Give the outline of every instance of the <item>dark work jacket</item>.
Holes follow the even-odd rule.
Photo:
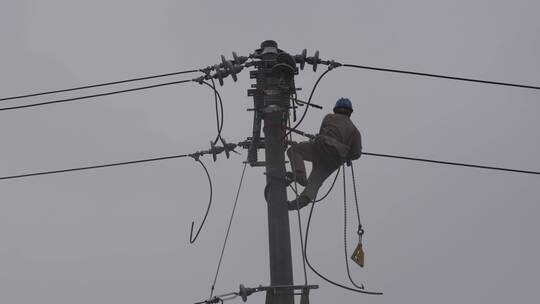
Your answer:
[[[327,114],[323,119],[317,139],[323,143],[334,148],[342,161],[359,159],[362,149],[361,138],[361,134],[348,116],[340,114]]]

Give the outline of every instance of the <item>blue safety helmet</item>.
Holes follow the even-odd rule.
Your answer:
[[[351,101],[347,98],[341,98],[339,99],[338,99],[334,107],[334,111],[338,108],[342,108],[350,110],[352,112],[353,110]]]

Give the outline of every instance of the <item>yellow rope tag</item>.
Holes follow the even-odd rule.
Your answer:
[[[351,259],[355,262],[361,267],[365,266],[364,265],[364,252],[362,247],[362,243],[359,243],[353,253],[351,257]]]

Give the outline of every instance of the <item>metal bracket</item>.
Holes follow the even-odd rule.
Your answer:
[[[266,295],[267,303],[272,303],[268,301],[268,300],[277,295],[291,295],[289,294],[297,295],[308,296],[311,289],[317,289],[320,287],[317,285],[287,285],[265,286],[261,286],[254,288],[248,288],[241,284],[238,294],[242,299],[245,303],[247,301],[247,297],[257,292],[266,291],[267,293]],[[304,304],[308,304],[309,300],[306,298],[300,303]],[[294,290],[301,290],[301,293],[295,293]]]

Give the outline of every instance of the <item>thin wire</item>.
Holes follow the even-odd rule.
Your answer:
[[[304,253],[308,267],[317,275],[322,279],[331,284],[338,287],[351,291],[364,294],[373,295],[382,295],[382,293],[380,292],[372,292],[364,290],[348,287],[333,281],[329,279],[325,276],[318,272],[311,264],[308,258],[307,251],[307,245],[310,226],[313,212],[315,204],[312,204],[310,212],[306,229],[305,246],[305,253]]]
[[[435,160],[419,158],[401,156],[384,154],[370,153],[366,152],[362,152],[362,155],[390,158],[409,160],[416,161],[434,163],[448,165],[485,169],[501,171],[529,174],[540,175],[540,172],[536,171],[521,170],[515,169],[496,167],[479,165],[462,163]]]
[[[211,286],[211,290],[209,298],[210,299],[212,298],[215,287],[222,262],[223,257],[226,246],[230,232],[231,227],[232,223],[235,213],[236,209],[241,188],[243,183],[245,172],[247,165],[247,161],[244,165],[241,176],[238,188],[236,194],[235,200],[229,221],[226,233],[221,252],[219,260],[214,278],[213,282]]]
[[[14,106],[10,107],[0,108],[0,111],[4,111],[11,110],[26,108],[41,106],[53,104],[62,103],[93,98],[107,96],[117,94],[130,92],[160,87],[178,84],[192,82],[192,80],[180,80],[182,81],[177,81],[164,83],[153,85],[132,88],[128,89],[97,94],[83,96],[71,98],[55,100],[51,101],[43,102],[33,104]]]
[[[193,220],[191,224],[190,235],[190,243],[193,244],[197,239],[205,223],[211,207],[213,198],[213,187],[211,177],[206,167],[202,161],[198,158],[194,159],[201,165],[205,172],[207,176],[209,184],[209,200],[205,214],[200,226],[199,227],[194,237],[193,238],[193,233],[194,223]]]
[[[78,171],[95,169],[111,167],[117,166],[121,166],[134,164],[159,161],[173,159],[187,157],[191,155],[187,154],[183,154],[181,155],[177,155],[145,159],[129,161],[112,163],[107,164],[90,166],[80,167],[65,169],[39,172],[0,177],[0,180],[5,180],[23,178],[31,177],[35,176],[55,174],[62,173]]]
[[[133,78],[124,80],[109,82],[102,83],[91,85],[81,86],[72,88],[56,90],[49,91],[37,93],[34,93],[23,95],[0,98],[0,101],[3,101],[19,99],[38,96],[46,95],[65,92],[73,91],[92,88],[100,87],[131,82],[158,78],[177,75],[189,73],[199,72],[201,70],[185,70],[187,71],[182,71],[163,74],[154,75],[145,77]]]
[[[342,67],[349,67],[363,69],[379,71],[388,72],[399,73],[413,75],[438,78],[455,80],[479,83],[498,85],[503,86],[507,86],[523,88],[540,90],[539,86],[526,85],[511,83],[490,81],[477,79],[459,77],[451,76],[447,76],[443,75],[426,73],[401,70],[394,69],[380,68],[367,66],[348,64],[343,64]]]

